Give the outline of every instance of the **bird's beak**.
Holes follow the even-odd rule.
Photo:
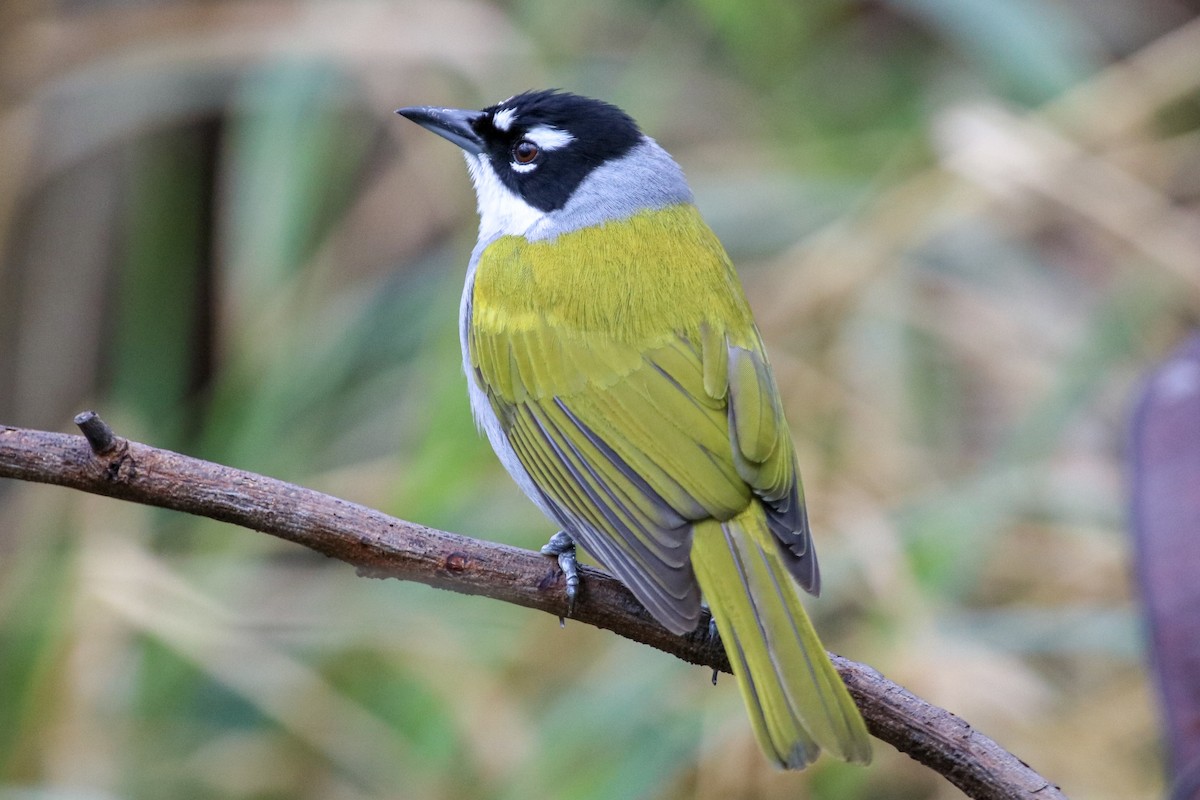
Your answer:
[[[472,127],[472,123],[484,114],[480,111],[427,107],[407,107],[398,109],[397,113],[452,142],[472,154],[480,154],[483,150],[483,143]]]

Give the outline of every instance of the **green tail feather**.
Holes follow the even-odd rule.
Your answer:
[[[867,729],[842,680],[830,662],[802,606],[797,587],[780,560],[762,508],[756,502],[738,516],[722,524],[712,520],[696,526],[691,561],[721,635],[760,744],[766,754],[786,769],[800,769],[812,762],[823,748],[843,760],[867,764],[872,756]]]

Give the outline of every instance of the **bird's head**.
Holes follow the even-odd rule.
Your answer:
[[[604,217],[625,216],[639,208],[692,199],[677,165],[652,140],[643,135],[631,117],[610,103],[555,90],[528,91],[478,111],[421,106],[401,108],[396,112],[463,148],[478,198],[482,235],[528,234],[530,230],[553,228],[550,234],[596,222],[598,209]],[[581,218],[571,211],[585,212]]]

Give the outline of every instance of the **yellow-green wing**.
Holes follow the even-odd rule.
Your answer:
[[[764,500],[771,529],[793,554],[788,567],[807,588],[815,586],[815,560],[811,554],[790,441],[773,381],[741,290],[722,249],[701,221],[699,237],[683,218],[688,237],[667,238],[668,249],[655,253],[644,246],[677,221],[674,217],[639,218],[607,228],[605,243],[592,242],[587,231],[559,236],[552,251],[540,244],[502,240],[483,254],[476,275],[468,337],[469,364],[517,458],[568,533],[616,573],[661,623],[678,633],[694,629],[699,613],[699,592],[690,561],[693,522],[706,519],[726,520],[743,510],[756,494]],[[679,308],[680,296],[692,297],[691,312]],[[573,284],[583,274],[591,279],[588,288]],[[615,284],[622,291],[607,295],[602,287]],[[626,247],[613,247],[613,235],[623,237]]]
[[[820,591],[820,577],[794,454],[794,448],[780,402],[779,394],[759,336],[755,329],[753,341],[746,346],[730,345],[728,349],[729,418],[732,443],[731,451],[739,474],[763,501],[769,529],[782,545],[781,554],[785,566],[802,588],[814,594]]]
[[[691,526],[696,519],[728,517],[747,504],[751,493],[731,461],[724,403],[691,394],[702,380],[699,357],[689,343],[679,339],[643,354],[629,353],[628,367],[613,356],[604,370],[596,365],[597,355],[570,334],[555,341],[517,334],[498,347],[494,336],[472,336],[475,377],[482,383],[516,456],[568,533],[618,575],[655,617],[677,633],[693,630],[699,615],[699,590],[690,564]],[[580,373],[588,373],[578,391],[551,393],[542,390],[547,385],[580,385]],[[500,382],[489,380],[506,360],[510,368]]]

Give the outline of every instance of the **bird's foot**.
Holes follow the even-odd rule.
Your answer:
[[[719,647],[723,647],[720,637],[715,616],[711,616],[710,610],[710,617],[707,628],[709,642]],[[719,671],[715,667],[712,671],[712,684],[716,687],[718,679]],[[708,609],[706,603],[704,608]]]
[[[565,531],[559,531],[551,537],[548,543],[541,548],[540,552],[545,555],[556,557],[560,569],[566,578],[567,616],[572,616],[580,583],[579,571],[576,553],[575,543]],[[565,625],[565,618],[560,616],[560,625]]]

